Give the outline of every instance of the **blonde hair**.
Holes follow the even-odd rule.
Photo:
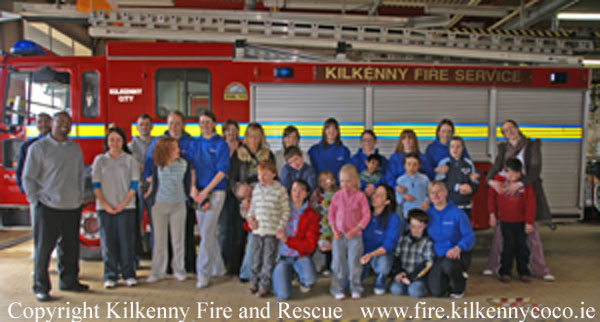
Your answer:
[[[360,190],[360,181],[358,172],[354,165],[350,164],[346,164],[340,169],[339,174],[340,176],[343,172],[344,173],[354,178],[355,184],[356,189]]]
[[[431,189],[435,186],[439,186],[441,190],[445,191],[447,195],[448,191],[448,190],[444,182],[442,181],[434,181],[430,183],[427,189],[427,193],[429,194]]]

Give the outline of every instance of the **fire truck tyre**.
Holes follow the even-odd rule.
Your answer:
[[[101,255],[101,251],[99,247],[89,248],[88,249],[89,245],[85,245],[82,243],[80,243],[80,259],[88,261],[99,261],[102,259]]]

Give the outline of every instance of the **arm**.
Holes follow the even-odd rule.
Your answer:
[[[218,150],[216,163],[218,171],[209,183],[203,190],[201,193],[204,193],[205,190],[207,196],[214,188],[216,186],[226,177],[226,173],[229,171],[230,161],[229,149],[226,143],[223,140],[219,146],[219,150]]]
[[[401,231],[400,230],[400,221],[398,216],[393,212],[391,212],[388,217],[388,221],[385,233],[385,238],[381,248],[385,249],[385,253],[389,253],[389,254],[393,253],[395,248],[398,243]]]
[[[26,193],[23,187],[22,179],[22,175],[26,157],[27,155],[28,142],[26,141],[21,144],[19,150],[17,160],[17,166],[15,170],[16,179],[17,185],[19,189],[22,193]]]
[[[364,265],[368,263],[372,258],[386,254],[386,252],[385,248],[381,247],[379,247],[373,251],[365,254],[360,258],[360,263]]]
[[[429,271],[433,264],[434,254],[433,243],[429,238],[423,248],[423,260],[409,275],[409,279],[412,281],[416,280],[426,275]]]
[[[540,179],[541,172],[542,166],[542,160],[540,148],[541,142],[538,140],[530,140],[526,147],[525,155],[530,157],[525,159],[526,167],[526,174],[522,176],[520,180],[524,186],[529,185],[536,181]]]
[[[145,159],[143,168],[144,170],[143,174],[143,178],[146,179],[154,174],[153,173],[153,169],[154,163],[152,155],[153,155],[153,151],[155,144],[158,139],[159,138],[155,138],[151,144],[146,154],[146,158]]]
[[[430,163],[428,162],[427,161],[425,156],[421,153],[419,153],[422,160],[420,167],[423,172],[430,180],[434,180],[435,176],[435,173]]]
[[[341,237],[339,231],[337,230],[336,221],[338,207],[337,205],[339,197],[339,193],[335,193],[331,199],[328,211],[328,215],[327,219],[332,232],[334,236],[334,238],[339,239],[338,237]]]
[[[505,149],[505,143],[501,143],[498,145],[496,158],[492,166],[488,172],[486,179],[486,183],[490,184],[490,183],[494,178],[502,169],[504,161]]]
[[[471,250],[475,243],[475,236],[468,218],[463,212],[461,216],[457,216],[461,238],[456,246],[460,248],[461,251],[467,251]],[[457,210],[461,212],[463,210]]]
[[[94,189],[93,191],[94,195],[98,201],[107,213],[111,214],[115,214],[117,213],[115,209],[109,204],[107,203],[103,197],[103,196],[99,182],[98,184],[94,183]]]
[[[280,181],[283,186],[287,189],[291,189],[291,183],[292,185],[290,171],[291,170],[290,166],[286,163],[287,164],[284,164],[281,170]]]
[[[135,196],[138,189],[140,173],[138,163],[134,157],[131,157],[130,160],[131,173],[130,184],[130,189],[127,194],[125,198],[117,207],[116,211],[119,212],[123,210]]]
[[[495,226],[495,220],[498,213],[497,203],[497,199],[498,195],[496,191],[492,187],[488,187],[488,212],[492,218],[494,219],[490,218],[490,224],[491,226]],[[493,220],[494,225],[491,225],[492,221]]]
[[[525,188],[525,222],[528,224],[532,224],[535,222],[536,212],[536,200],[535,193],[533,189],[532,185],[527,185]]]
[[[78,154],[78,167],[77,171],[78,171],[79,195],[80,204],[83,204],[84,200],[85,182],[85,177],[82,153],[80,147],[76,143],[76,147]]]
[[[279,224],[279,228],[280,230],[284,230],[287,224],[289,218],[290,212],[287,190],[286,191],[285,187],[281,187],[281,189],[279,195],[278,202],[280,210],[281,215]]]
[[[29,152],[29,156],[26,158],[25,163],[23,175],[22,177],[23,181],[23,187],[27,195],[27,199],[31,205],[36,205],[38,201],[39,197],[39,190],[40,188],[37,180],[41,174],[41,169],[43,165],[42,160],[41,153],[42,151],[32,146]]]

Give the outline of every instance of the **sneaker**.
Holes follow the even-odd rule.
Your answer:
[[[131,287],[135,286],[136,284],[137,286],[137,279],[132,277],[133,278],[127,278],[125,281],[126,286]]]
[[[520,280],[525,283],[531,283],[532,281],[531,277],[527,275],[522,275],[521,277],[520,275]]]
[[[115,287],[116,286],[116,282],[112,280],[106,280],[104,283],[104,288],[106,289],[110,289]]]
[[[258,298],[262,298],[267,296],[269,292],[264,289],[259,289],[255,294],[256,297]]]
[[[360,299],[361,297],[361,293],[357,292],[352,292],[352,299],[355,300]]]
[[[183,281],[187,279],[187,275],[184,273],[174,273],[173,275],[175,279],[179,281]]]
[[[322,274],[324,276],[329,276],[331,275],[331,271],[328,269],[327,269],[323,271]]]
[[[255,284],[250,284],[248,288],[249,293],[251,294],[255,294],[258,290],[258,286]]]
[[[154,283],[159,281],[163,279],[162,277],[158,277],[154,275],[150,275],[146,280],[146,283]]]
[[[39,292],[35,293],[36,300],[39,302],[47,302],[52,300],[51,296],[46,292]]]
[[[374,288],[374,294],[380,296],[378,295],[382,295],[385,294],[386,290],[384,289],[378,288]]]
[[[486,269],[481,273],[485,276],[492,276],[494,274],[492,270],[488,269]]]
[[[547,274],[543,276],[543,280],[549,282],[553,282],[555,281],[555,277],[554,276],[550,274]]]
[[[462,274],[463,277],[466,281],[469,277],[469,274],[465,271],[463,271]]]
[[[344,300],[345,298],[345,294],[343,293],[336,293],[338,294],[334,294],[334,299],[339,300]]]
[[[499,277],[500,282],[505,283],[509,283],[511,280],[511,276],[509,275],[503,275]]]
[[[460,293],[451,293],[450,292],[449,297],[455,299],[459,299],[464,297],[464,292]]]
[[[198,277],[197,279],[196,288],[200,289],[202,288],[206,288],[209,284],[210,280],[202,277]]]
[[[307,293],[312,289],[310,288],[312,287],[308,286],[299,285],[299,289],[301,293]]]

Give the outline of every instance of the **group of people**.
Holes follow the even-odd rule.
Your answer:
[[[238,123],[230,119],[223,123],[223,138],[216,133],[216,117],[208,110],[199,115],[200,137],[192,137],[185,131],[185,116],[176,110],[167,116],[167,132],[156,138],[151,137],[152,121],[147,114],[139,116],[136,124],[139,134],[128,143],[122,130],[116,127],[108,129],[104,141],[104,152],[95,157],[92,167],[92,185],[99,217],[105,288],[114,288],[121,277],[127,286],[136,286],[136,246],[139,242],[141,216],[146,208],[152,227],[152,270],[145,282],[154,283],[164,279],[169,271],[179,281],[186,280],[189,273],[196,273],[196,288],[208,287],[212,278],[229,273],[249,283],[249,291],[261,298],[272,292],[281,301],[292,296],[292,281],[297,279],[300,292],[309,292],[319,273],[331,276],[330,292],[335,299],[343,300],[348,292],[354,300],[364,295],[363,283],[371,273],[375,273],[374,294],[388,293],[418,297],[447,295],[457,299],[464,295],[475,236],[470,224],[471,196],[478,188],[479,176],[461,138],[454,135],[454,124],[446,118],[438,124],[435,141],[421,154],[415,132],[408,128],[401,132],[396,149],[388,160],[376,149],[377,137],[371,129],[361,134],[361,147],[353,156],[341,140],[338,121],[332,117],[325,121],[321,140],[305,153],[299,148],[300,132],[291,124],[283,132],[283,149],[274,153],[269,148],[262,126],[254,121],[248,125],[240,142]],[[41,136],[23,144],[17,176],[32,207],[34,238],[34,293],[39,301],[49,301],[50,284],[47,269],[51,251],[58,242],[60,289],[84,292],[88,287],[78,281],[78,240],[79,214],[83,197],[83,163],[79,146],[67,139],[72,121],[66,112],[58,112],[51,123],[48,115],[37,116]],[[501,126],[507,141],[499,144],[498,155],[488,176],[490,224],[495,227],[491,254],[484,274],[497,275],[502,282],[510,282],[512,262],[516,256],[521,281],[530,282],[529,252],[534,273],[548,280],[554,280],[545,263],[535,221],[551,216],[540,180],[541,159],[539,142],[523,136],[515,122],[508,119]],[[197,255],[194,235],[195,223],[200,236]]]

